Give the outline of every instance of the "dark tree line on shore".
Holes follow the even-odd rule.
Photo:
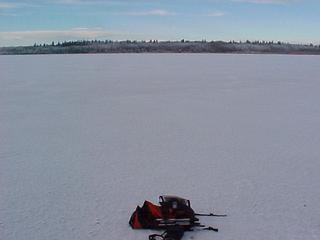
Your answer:
[[[32,46],[8,47],[0,48],[0,54],[61,54],[84,53],[268,53],[291,54],[320,54],[320,45],[306,44],[293,44],[276,41],[250,41],[248,40],[244,42],[238,41],[231,41],[227,42],[221,41],[208,41],[204,40],[200,41],[191,41],[182,39],[181,41],[160,41],[156,40],[142,41],[136,41],[128,40],[124,41],[98,40],[91,40],[55,42],[54,41],[49,44],[44,43],[40,44],[36,43]]]

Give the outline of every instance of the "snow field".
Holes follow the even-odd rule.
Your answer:
[[[132,231],[128,225],[128,220],[135,207],[146,199],[156,202],[160,194],[176,194],[190,199],[193,208],[201,213],[215,209],[217,213],[228,213],[228,218],[201,218],[203,223],[220,228],[219,233],[205,232],[186,233],[184,239],[256,240],[261,239],[297,240],[320,239],[320,193],[319,189],[320,155],[320,58],[316,56],[185,54],[113,54],[103,55],[0,56],[0,239],[10,240],[75,239],[92,240],[145,239],[153,231]]]

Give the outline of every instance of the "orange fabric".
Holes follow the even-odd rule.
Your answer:
[[[154,217],[155,218],[162,218],[162,215],[161,210],[159,206],[153,204],[153,203],[146,201],[145,202],[145,203],[148,207],[151,213]]]

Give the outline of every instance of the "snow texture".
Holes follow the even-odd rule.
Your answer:
[[[199,212],[209,212],[215,209],[217,213],[227,213],[227,218],[201,218],[201,222],[220,228],[219,233],[209,232],[188,232],[183,239],[255,240],[259,239],[304,240],[320,239],[320,159],[320,56],[187,54],[119,54],[115,55],[80,55],[0,56],[0,240],[41,240],[46,239],[91,240],[139,240],[146,239],[152,231],[135,231],[129,228],[128,221],[133,210],[146,199],[156,202],[160,194],[174,194],[191,199],[192,207]]]

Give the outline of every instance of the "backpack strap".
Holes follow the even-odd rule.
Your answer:
[[[185,229],[183,227],[176,225],[178,226],[173,226],[169,228],[163,233],[161,235],[157,234],[153,234],[149,236],[149,240],[181,240],[184,234]]]

